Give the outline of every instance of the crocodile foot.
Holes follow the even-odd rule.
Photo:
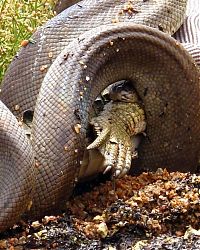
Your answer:
[[[136,145],[133,141],[133,137],[139,133],[144,132],[146,125],[144,112],[142,108],[136,103],[130,103],[119,101],[112,101],[105,105],[104,109],[98,116],[91,119],[90,123],[94,128],[97,137],[87,148],[88,150],[98,148],[100,152],[105,158],[104,163],[105,168],[104,173],[105,173],[111,170],[113,177],[121,177],[125,175],[129,170],[131,165],[131,159],[137,157]]]

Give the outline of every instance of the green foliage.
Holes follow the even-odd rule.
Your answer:
[[[0,64],[0,83],[7,68],[13,57],[19,49],[23,40],[29,39],[32,34],[38,26],[40,26],[50,18],[54,15],[53,8],[56,1],[54,0],[0,0],[0,59],[1,57]]]

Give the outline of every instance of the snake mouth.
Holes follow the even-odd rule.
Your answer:
[[[113,159],[112,162],[113,168],[110,164],[108,167],[106,162],[110,162],[113,155],[109,148],[107,152],[100,150],[106,146],[106,142],[110,143],[111,147],[126,145],[127,140],[131,140],[130,159],[127,172],[128,172],[131,166],[131,160],[138,158],[138,151],[139,145],[142,140],[144,136],[144,129],[146,129],[146,121],[144,126],[141,131],[138,135],[135,129],[140,119],[136,112],[129,110],[130,103],[136,103],[141,105],[139,106],[143,106],[142,101],[134,87],[135,82],[127,80],[121,80],[111,84],[100,93],[95,100],[93,104],[89,113],[89,122],[86,131],[86,140],[90,146],[99,139],[98,136],[103,133],[104,129],[109,127],[106,125],[109,120],[109,124],[113,126],[110,132],[116,137],[115,139],[111,137],[109,140],[105,138],[101,145],[94,148],[85,149],[83,159],[81,162],[81,166],[79,176],[79,180],[91,179],[93,176],[97,176],[100,172],[104,174],[108,172],[112,175],[114,167],[120,160],[123,161],[125,160],[116,155]],[[105,111],[109,104],[112,107],[113,111],[109,110],[103,117],[104,122],[96,129],[95,123],[91,122],[95,119],[99,119],[100,115]],[[122,139],[120,143],[118,141],[118,134],[120,130]],[[127,136],[126,129],[130,130],[134,134]],[[127,113],[120,109],[125,105],[126,111],[130,111]],[[115,130],[118,131],[117,134],[112,132]],[[121,108],[117,105],[122,105]],[[123,127],[123,130],[120,129]]]

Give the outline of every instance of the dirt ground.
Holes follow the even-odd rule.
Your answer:
[[[142,250],[165,249],[169,250],[200,249],[200,174],[179,173],[169,173],[165,170],[159,170],[155,173],[149,172],[143,173],[138,176],[127,176],[118,180],[114,184],[106,177],[101,177],[94,181],[86,184],[79,185],[76,189],[72,198],[66,205],[65,212],[57,216],[53,215],[45,217],[38,221],[22,221],[6,232],[0,235],[0,249],[76,249],[103,249],[107,250],[124,249]]]

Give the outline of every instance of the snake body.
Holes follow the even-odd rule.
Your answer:
[[[180,42],[192,56],[199,67],[200,65],[200,2],[197,0],[189,0],[187,9],[186,13],[186,17],[183,24],[179,30],[174,34],[174,38]]]
[[[66,10],[48,22],[33,35],[33,42],[22,48],[10,66],[4,80],[1,93],[1,99],[12,112],[21,120],[25,110],[34,110],[33,128],[31,141],[33,148],[28,167],[22,160],[19,164],[12,160],[12,168],[19,167],[25,171],[19,175],[25,183],[21,186],[28,192],[35,186],[30,214],[37,217],[44,215],[60,208],[65,200],[69,198],[76,182],[84,149],[87,143],[85,140],[89,114],[93,102],[99,93],[110,84],[122,79],[129,79],[136,83],[135,87],[144,104],[147,120],[147,128],[148,138],[141,147],[141,159],[140,166],[157,167],[167,167],[173,169],[192,170],[198,161],[200,125],[197,121],[200,115],[199,71],[192,58],[175,40],[159,30],[172,34],[177,30],[183,21],[187,0],[144,1],[140,0],[130,1],[128,9],[123,6],[127,1],[118,0],[114,1],[108,0],[97,1],[86,0]],[[9,140],[4,136],[1,142],[5,149],[5,153],[1,154],[1,162],[0,169],[2,177],[0,183],[0,231],[4,230],[14,223],[9,219],[12,215],[16,222],[31,202],[25,195],[22,203],[18,198],[17,209],[10,194],[5,187],[6,183],[18,177],[13,170],[11,175],[5,170],[10,165],[5,155],[9,154]],[[0,118],[3,135],[7,131],[9,126],[1,112]],[[17,142],[13,141],[11,151],[17,152],[15,148]],[[24,143],[29,144],[22,131],[18,128],[21,132]],[[16,190],[12,195],[16,197],[23,192]],[[1,104],[7,115],[13,115]],[[35,185],[30,184],[30,178],[37,181]],[[34,154],[35,164],[31,161]],[[7,206],[11,207],[8,215]],[[81,131],[76,129],[77,124]],[[4,199],[11,200],[6,203]],[[25,169],[30,169],[29,174]]]

